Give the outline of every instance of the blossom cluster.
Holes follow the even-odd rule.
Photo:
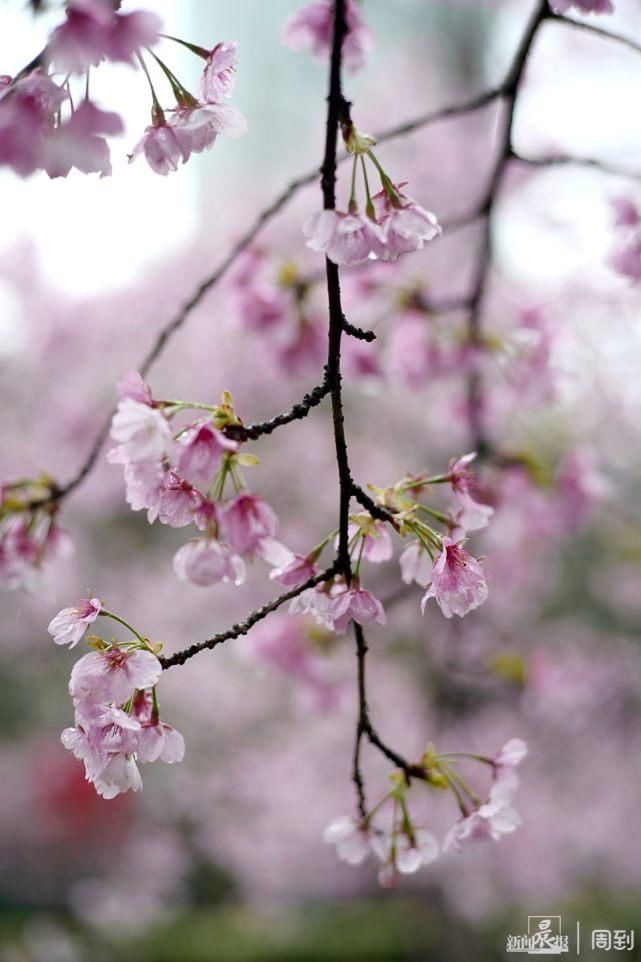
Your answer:
[[[372,149],[376,142],[373,137],[359,132],[350,122],[343,126],[343,135],[347,150],[353,157],[350,195],[346,210],[322,210],[311,215],[302,226],[309,249],[323,253],[337,265],[351,266],[373,260],[396,262],[400,255],[422,249],[426,243],[440,236],[442,230],[435,215],[422,207],[402,190],[406,183],[395,183],[386,173]],[[367,162],[372,164],[383,188],[372,196],[367,171]],[[364,209],[360,210],[356,195],[356,175],[361,170],[366,199]]]
[[[416,769],[414,776],[424,780],[428,786],[438,790],[452,792],[461,816],[448,831],[442,845],[442,852],[459,852],[470,845],[482,841],[495,841],[516,830],[522,821],[512,804],[520,780],[516,770],[528,752],[526,744],[521,738],[511,738],[492,758],[465,752],[437,753],[432,745],[428,746]],[[381,862],[377,879],[384,888],[397,886],[401,875],[412,874],[436,860],[441,848],[435,835],[423,826],[417,825],[410,814],[407,798],[411,782],[402,771],[391,775],[392,786],[370,811],[359,817],[339,816],[328,824],[323,837],[326,842],[335,846],[337,857],[351,865],[360,865],[373,853]],[[491,784],[485,797],[481,797],[459,771],[458,763],[463,760],[478,762],[491,770]],[[374,822],[384,807],[392,808],[391,827],[385,831]]]
[[[105,61],[124,62],[145,72],[152,96],[152,123],[132,152],[131,160],[143,152],[153,170],[162,174],[176,169],[178,161],[212,146],[219,133],[237,137],[246,131],[245,119],[235,109],[221,101],[232,92],[236,44],[219,43],[210,51],[171,37],[207,61],[201,79],[201,101],[190,94],[167,65],[151,49],[160,39],[161,22],[155,14],[144,11],[121,13],[115,0],[68,0],[64,22],[54,29],[42,53],[14,77],[0,75],[0,165],[7,165],[23,177],[43,169],[51,178],[66,177],[73,167],[85,174],[97,172],[103,177],[111,174],[110,150],[105,136],[116,136],[124,131],[119,114],[101,109],[90,98],[90,72]],[[176,103],[168,121],[156,93],[141,51],[149,52],[169,83]]]
[[[199,533],[179,549],[174,557],[174,569],[178,578],[202,586],[209,586],[222,581],[239,585],[245,581],[245,561],[266,552],[277,530],[277,518],[272,508],[263,498],[246,490],[241,468],[259,463],[253,455],[241,453],[239,443],[225,436],[224,427],[239,423],[234,413],[230,395],[225,392],[220,406],[178,401],[158,401],[153,398],[151,390],[138,373],[132,371],[119,385],[120,401],[112,422],[111,435],[118,445],[108,453],[111,462],[123,465],[127,500],[134,511],[146,509],[149,522],[159,521],[171,527],[180,528],[193,525]],[[178,413],[195,409],[206,415],[178,430],[173,430],[172,421]],[[225,496],[230,485],[234,494]]]
[[[64,730],[61,737],[63,745],[85,764],[86,779],[93,784],[98,794],[107,799],[129,790],[140,791],[143,782],[137,765],[159,760],[169,763],[182,761],[185,748],[182,735],[160,719],[156,688],[162,669],[158,656],[159,646],[153,645],[120,617],[107,610],[98,598],[86,598],[59,612],[51,621],[48,629],[56,644],[75,647],[99,616],[111,618],[131,631],[133,638],[126,642],[106,641],[94,635],[89,640],[92,651],[82,656],[73,666],[69,687],[75,713],[75,726]]]
[[[11,590],[18,588],[33,590],[38,586],[43,566],[56,560],[68,557],[74,549],[70,537],[57,523],[57,503],[52,494],[52,482],[47,476],[34,480],[22,480],[0,484],[0,587]]]

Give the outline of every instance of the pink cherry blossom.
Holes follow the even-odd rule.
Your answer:
[[[101,177],[110,175],[112,170],[107,142],[100,134],[116,135],[122,132],[124,126],[118,114],[102,111],[89,101],[85,100],[74,111],[67,121],[53,130],[46,143],[43,167],[51,178],[66,177],[73,166],[84,173],[99,172]]]
[[[515,790],[518,784],[518,779],[505,778],[495,781],[490,790],[488,799],[470,814],[457,822],[448,832],[443,844],[443,852],[459,852],[470,844],[482,841],[496,841],[504,835],[514,832],[521,823],[521,818],[511,804]]]
[[[564,13],[569,10],[574,9],[581,13],[609,14],[614,12],[614,5],[612,0],[551,0],[551,4],[552,10],[556,13]]]
[[[289,48],[296,51],[309,49],[316,58],[325,59],[329,56],[333,26],[333,5],[331,0],[316,0],[290,16],[285,26],[283,42]],[[363,66],[366,54],[373,44],[371,30],[364,23],[358,3],[353,0],[346,0],[345,9],[345,19],[348,30],[343,43],[343,56],[346,67],[350,70],[357,70]]]
[[[427,602],[431,597],[435,598],[445,617],[450,618],[454,614],[463,616],[483,603],[489,594],[485,573],[477,560],[449,537],[444,537],[441,552],[435,560],[432,570],[432,580],[421,602],[421,609],[424,613]]]
[[[221,525],[225,539],[241,554],[247,554],[256,551],[264,538],[272,538],[276,535],[277,523],[277,518],[273,510],[267,502],[258,495],[242,492],[224,504],[221,510]]]
[[[142,763],[148,763],[158,760],[171,764],[182,761],[185,753],[185,744],[183,736],[177,730],[159,720],[155,723],[151,721],[143,723],[136,739],[136,759]]]
[[[345,213],[333,210],[324,210],[312,214],[303,224],[303,233],[307,239],[306,246],[312,250],[325,253],[328,258],[338,265],[350,266],[364,262],[371,258],[383,258],[385,250],[381,228],[367,217],[357,213]]]
[[[329,630],[333,630],[333,620],[330,612],[331,600],[327,592],[320,587],[315,587],[306,590],[292,600],[288,609],[290,614],[310,615],[319,625]]]
[[[130,755],[125,753],[118,753],[111,756],[97,777],[92,780],[98,794],[105,799],[110,799],[121,793],[125,793],[130,790],[136,792],[142,790],[142,780],[134,758]]]
[[[177,108],[172,114],[169,124],[180,144],[186,159],[191,152],[199,153],[213,146],[219,134],[233,138],[243,136],[247,130],[246,119],[237,109],[229,105],[206,103]]]
[[[382,625],[386,624],[386,616],[381,602],[367,589],[357,587],[348,589],[332,599],[329,610],[329,614],[335,631],[340,634],[344,634],[351,620],[363,626],[371,625],[376,622]]]
[[[139,11],[128,14],[117,13],[111,0],[71,0],[66,7],[66,21],[54,30],[49,40],[49,50],[57,69],[66,73],[75,72],[82,73],[105,58],[115,61],[133,63],[134,56],[138,49],[150,46],[157,42],[161,21],[154,13]]]
[[[494,512],[494,508],[488,505],[477,502],[467,493],[455,492],[454,502],[450,510],[451,526],[459,537],[464,537],[465,533],[481,530],[487,527]]]
[[[53,637],[55,643],[60,645],[67,644],[72,648],[80,641],[89,625],[93,623],[99,615],[102,609],[102,602],[96,598],[86,598],[78,601],[74,606],[63,609],[50,621],[48,631]]]
[[[130,397],[124,397],[120,401],[112,422],[111,435],[120,445],[120,453],[125,460],[133,462],[148,461],[157,461],[167,453],[171,442],[171,429],[169,423],[160,411]]]
[[[386,522],[376,520],[368,525],[364,539],[363,557],[371,562],[378,563],[389,560],[393,553],[393,544]],[[350,540],[364,529],[354,522],[349,524],[348,535]]]
[[[70,684],[70,692],[74,700],[123,704],[134,694],[135,690],[152,687],[158,682],[162,671],[161,665],[157,657],[149,651],[135,649],[128,652],[115,646],[102,651],[94,651],[87,654],[77,661],[72,670]]]
[[[118,395],[120,399],[129,398],[143,404],[153,406],[153,398],[151,388],[137,371],[131,371],[125,375],[117,385]]]
[[[178,443],[179,454],[177,464],[179,474],[192,483],[198,485],[210,484],[224,452],[237,450],[238,446],[237,442],[230,440],[209,422],[202,422],[193,426],[182,434]]]
[[[24,77],[18,79],[10,86],[6,85],[0,88],[0,164],[9,166],[22,176],[28,176],[43,165],[47,143],[54,126],[55,116],[64,101],[68,99],[68,93],[56,84],[40,70],[36,69]]]
[[[228,544],[209,538],[191,540],[178,549],[173,559],[173,565],[176,575],[180,581],[189,581],[199,586],[206,587],[221,582],[230,582],[236,585],[244,584],[246,572],[244,562]]]
[[[378,856],[400,874],[414,874],[423,866],[429,864],[437,859],[439,852],[439,846],[436,837],[429,831],[421,827],[413,827],[411,836],[405,832],[398,832],[383,838],[377,837],[374,842],[373,846]],[[389,887],[383,883],[383,887]]]
[[[370,829],[365,827],[355,819],[348,816],[338,816],[327,825],[323,833],[323,841],[335,846],[337,857],[348,864],[355,866],[362,864],[371,852],[371,846],[372,834]]]
[[[392,202],[386,190],[382,190],[372,198],[377,221],[382,233],[383,247],[378,256],[385,261],[396,261],[401,254],[421,250],[426,242],[433,240],[441,234],[442,230],[435,215],[421,207],[411,198],[404,194],[396,186],[396,197]]]
[[[176,528],[186,526],[194,521],[195,514],[201,505],[203,497],[193,486],[174,471],[170,469],[165,476],[160,501],[158,518],[162,523]]]
[[[527,756],[528,750],[526,742],[520,738],[512,738],[507,741],[493,758],[493,763],[496,769],[500,770],[504,775],[508,770],[513,770],[520,765],[521,761]]]
[[[318,566],[308,557],[291,553],[291,557],[284,563],[278,567],[274,567],[270,573],[269,577],[286,588],[291,588],[303,583],[319,572]]]
[[[185,163],[189,157],[189,151],[173,127],[164,121],[155,123],[146,128],[142,137],[129,156],[129,163],[133,162],[142,152],[153,171],[163,176],[178,169],[178,163],[181,159]]]
[[[147,509],[148,523],[152,523],[158,518],[162,496],[164,491],[164,480],[167,472],[160,462],[151,461],[127,462],[124,468],[124,474],[126,489],[126,500],[133,511]]]
[[[402,580],[406,585],[415,582],[424,588],[429,581],[432,569],[432,562],[427,552],[419,540],[414,540],[408,544],[402,553],[399,559]]]
[[[236,41],[227,43],[223,41],[216,44],[209,54],[201,77],[200,86],[201,99],[209,103],[218,102],[222,97],[229,98],[233,92],[235,80],[236,53],[238,45]]]

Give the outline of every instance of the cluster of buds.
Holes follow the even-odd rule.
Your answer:
[[[253,455],[239,451],[240,444],[225,435],[224,428],[240,423],[234,412],[231,396],[225,391],[220,405],[208,405],[195,402],[154,400],[149,387],[139,374],[132,372],[119,385],[120,401],[112,423],[111,435],[118,445],[108,454],[111,462],[124,465],[127,500],[133,510],[146,509],[149,522],[158,521],[179,529],[193,524],[200,533],[180,548],[174,557],[174,570],[179,578],[204,587],[223,581],[240,585],[245,579],[245,560],[266,552],[277,530],[277,517],[266,500],[247,491],[241,468],[255,466],[259,460]],[[194,410],[206,415],[177,429],[172,420],[182,412]]]
[[[18,588],[32,590],[37,587],[43,565],[49,562],[68,557],[73,549],[70,537],[56,522],[58,507],[55,485],[51,478],[44,476],[37,479],[24,479],[0,485],[0,587],[11,590]]]
[[[480,841],[496,841],[515,830],[521,823],[521,818],[511,805],[520,781],[516,769],[527,753],[526,743],[517,737],[506,743],[493,758],[466,752],[437,753],[431,744],[413,770],[417,778],[433,789],[452,792],[461,816],[447,832],[441,847],[432,832],[414,822],[409,809],[410,783],[404,772],[394,772],[390,777],[391,787],[374,806],[360,817],[340,816],[329,823],[324,832],[324,841],[334,845],[338,858],[352,865],[360,865],[372,854],[381,862],[378,876],[380,884],[386,888],[396,887],[401,875],[414,873],[437,858],[441,849],[444,853],[461,851],[467,845]],[[491,786],[482,797],[459,771],[459,764],[466,761],[479,763],[491,771]],[[376,822],[382,812],[391,809],[391,826],[383,830]]]
[[[402,191],[405,183],[394,183],[384,170],[372,149],[376,142],[374,138],[361,132],[349,121],[342,128],[346,148],[353,158],[350,194],[346,211],[326,210],[316,212],[307,219],[303,227],[309,249],[325,253],[328,258],[338,265],[352,266],[369,260],[396,261],[401,254],[421,250],[425,244],[442,234],[442,230],[434,214],[424,209]],[[372,164],[381,184],[381,192],[371,195],[367,168],[368,161]],[[360,209],[356,194],[356,181],[359,168],[362,173],[365,196],[364,210]]]
[[[207,61],[201,80],[201,101],[192,96],[177,79],[172,71],[151,49],[160,39],[161,22],[155,14],[143,11],[121,14],[118,0],[68,0],[65,20],[54,29],[42,53],[14,77],[0,75],[0,163],[12,168],[23,177],[44,169],[50,177],[67,177],[72,167],[84,173],[111,174],[110,150],[104,135],[113,136],[124,132],[120,115],[100,109],[90,98],[90,72],[106,60],[143,68],[152,94],[152,123],[134,150],[131,159],[143,151],[152,169],[162,174],[176,169],[178,161],[212,146],[219,132],[235,137],[245,132],[245,120],[236,110],[220,101],[231,94],[236,44],[219,43],[210,51],[170,37]],[[141,51],[148,52],[168,80],[177,104],[166,121]]]
[[[95,635],[87,639],[92,651],[82,656],[72,668],[69,689],[75,712],[75,726],[64,730],[61,737],[63,745],[85,764],[86,779],[93,784],[98,794],[108,799],[129,790],[139,791],[143,784],[137,764],[161,760],[167,763],[180,762],[184,755],[185,745],[181,734],[161,720],[156,689],[162,670],[158,655],[161,645],[153,644],[122,618],[106,609],[98,598],[86,598],[59,612],[51,621],[48,630],[57,644],[75,647],[98,617],[109,618],[125,627],[132,637],[125,642],[107,641]]]

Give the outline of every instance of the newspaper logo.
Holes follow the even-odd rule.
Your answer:
[[[561,916],[528,916],[528,933],[521,935],[509,935],[507,939],[506,951],[525,953],[531,955],[539,954],[558,955],[569,952],[568,937],[562,933],[562,927]]]

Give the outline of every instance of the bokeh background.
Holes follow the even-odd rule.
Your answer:
[[[372,863],[355,870],[336,861],[320,834],[332,816],[353,810],[350,761],[355,711],[352,642],[323,637],[302,620],[278,613],[250,634],[167,673],[161,688],[163,713],[187,738],[185,763],[146,769],[143,793],[99,800],[57,735],[72,719],[65,686],[75,656],[52,646],[45,627],[57,610],[89,588],[170,651],[225,627],[273,594],[265,566],[256,563],[245,586],[202,589],[176,582],[170,562],[185,533],[150,525],[124,503],[121,472],[102,456],[86,483],[65,504],[61,521],[76,542],[73,558],[48,568],[35,592],[2,594],[0,665],[0,959],[4,962],[153,962],[504,959],[507,935],[526,931],[527,915],[562,914],[566,931],[584,925],[583,959],[592,928],[635,930],[637,946],[626,957],[641,958],[640,710],[641,706],[640,288],[608,266],[616,241],[611,202],[641,199],[641,188],[631,178],[572,167],[513,170],[494,218],[496,253],[483,356],[487,424],[511,466],[483,468],[480,481],[496,517],[472,542],[491,576],[490,601],[463,621],[447,622],[434,607],[420,617],[418,588],[402,594],[397,561],[368,571],[368,585],[390,603],[388,628],[371,633],[371,709],[385,738],[411,757],[432,740],[441,748],[493,752],[511,735],[531,744],[518,803],[525,825],[499,844],[441,860],[391,893],[379,891]],[[62,181],[0,173],[0,345],[2,420],[0,475],[4,480],[47,470],[63,481],[75,473],[115,396],[114,383],[143,357],[157,332],[267,202],[290,178],[320,163],[327,68],[279,42],[295,0],[167,0],[157,6],[168,32],[209,47],[220,40],[240,41],[235,103],[249,119],[246,138],[222,142],[164,180],[126,158],[148,120],[148,95],[140,73],[104,66],[95,74],[97,103],[124,115],[127,133],[112,145],[113,178],[72,176]],[[376,343],[347,350],[347,424],[356,475],[364,483],[391,484],[407,470],[437,472],[470,447],[464,400],[470,360],[463,313],[428,314],[417,300],[458,298],[469,289],[480,231],[473,225],[390,267],[353,271],[344,283],[349,318],[379,332]],[[363,10],[377,41],[364,70],[345,82],[359,128],[374,131],[487,88],[503,76],[532,4],[526,0],[366,0]],[[291,309],[268,331],[256,329],[239,269],[210,293],[172,342],[150,377],[155,395],[213,401],[228,387],[244,420],[268,418],[320,381],[325,319],[323,288],[310,292],[303,325]],[[529,156],[570,153],[641,171],[638,107],[641,57],[617,44],[548,23],[533,52],[517,113],[516,148]],[[303,553],[335,525],[336,481],[328,411],[324,407],[255,446],[262,461],[251,482],[278,509],[282,540]],[[391,175],[446,221],[473,207],[491,164],[498,114],[491,108],[381,146],[379,155]],[[287,299],[277,282],[285,263],[307,277],[322,265],[302,244],[301,223],[320,203],[316,186],[302,191],[259,239],[258,294]],[[21,2],[0,2],[0,73],[15,73],[39,48],[54,15],[34,18]],[[439,834],[456,818],[448,800],[413,788],[412,805]],[[641,11],[636,0],[618,0],[616,14],[598,23],[639,39]],[[282,670],[277,650],[292,636],[308,651],[310,669],[301,678]],[[162,47],[184,82],[195,88],[200,65],[179,47]],[[384,785],[388,767],[367,754],[370,794]]]

